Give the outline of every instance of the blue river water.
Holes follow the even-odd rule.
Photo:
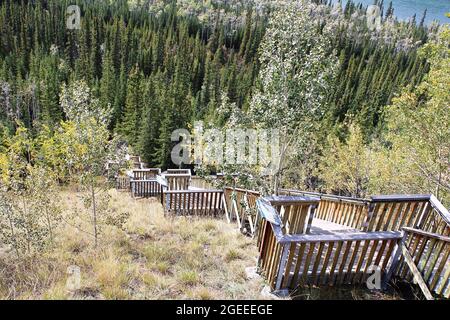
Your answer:
[[[407,20],[415,14],[417,15],[416,21],[420,21],[421,18],[425,9],[427,9],[427,15],[425,21],[428,25],[432,20],[437,20],[441,23],[450,23],[450,18],[446,17],[446,13],[450,12],[450,0],[384,0],[384,4],[385,10],[391,1],[392,1],[394,10],[394,15],[400,20]],[[353,2],[360,3],[366,5],[370,5],[374,3],[374,0],[356,0]],[[345,4],[348,0],[342,0],[342,3]],[[337,3],[337,0],[333,1]]]

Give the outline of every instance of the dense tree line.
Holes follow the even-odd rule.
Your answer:
[[[66,116],[60,105],[60,93],[62,84],[84,79],[101,105],[110,105],[113,111],[110,130],[120,134],[152,165],[170,167],[171,133],[175,128],[188,128],[194,119],[216,122],[216,111],[224,95],[239,109],[247,110],[259,69],[258,49],[267,25],[267,13],[271,7],[264,8],[251,2],[236,9],[227,1],[212,6],[206,11],[202,8],[189,11],[186,2],[178,5],[173,1],[166,1],[164,7],[155,12],[150,2],[143,1],[141,5],[124,1],[75,1],[81,8],[81,30],[66,29],[66,7],[74,2],[49,0],[27,1],[5,0],[0,4],[0,124],[0,136],[13,133],[19,121],[36,134],[44,124],[52,128]],[[356,121],[363,129],[365,137],[369,139],[377,131],[384,106],[388,104],[401,86],[419,83],[428,67],[424,59],[416,55],[417,44],[399,48],[398,41],[388,41],[381,36],[375,36],[362,27],[351,22],[355,13],[364,11],[362,7],[351,3],[335,18],[336,27],[333,42],[339,61],[338,77],[327,98],[328,109],[324,116],[328,125],[326,130],[335,129],[341,137],[348,131],[341,124]],[[412,23],[400,25],[395,21],[395,29],[414,43],[423,43],[427,37],[426,27]],[[320,1],[329,12],[332,7],[325,1]],[[206,21],[199,16],[199,10],[208,15]]]

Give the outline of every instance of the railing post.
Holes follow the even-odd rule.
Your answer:
[[[397,243],[394,255],[392,259],[392,262],[382,282],[382,290],[386,290],[388,284],[392,278],[392,277],[395,273],[399,265],[401,260],[402,246],[406,241],[406,232],[403,231],[403,234],[402,239],[400,239]]]
[[[282,289],[281,287],[282,285],[283,275],[285,267],[286,267],[288,254],[290,245],[289,243],[285,243],[287,244],[282,244],[283,248],[282,253],[282,258],[281,256],[279,267],[277,276],[276,280],[275,289],[277,291]]]
[[[318,205],[317,204],[314,204],[310,205],[310,213],[308,221],[307,230],[306,228],[306,233],[310,233],[310,231],[312,224],[315,212],[316,209]]]
[[[374,220],[375,216],[374,218],[375,210],[375,204],[372,202],[370,202],[368,208],[368,213],[366,219],[363,224],[362,227],[362,231],[369,231],[370,224],[373,218]]]
[[[428,217],[431,211],[431,205],[430,201],[428,201],[422,210],[420,218],[418,221],[417,226],[412,226],[415,227],[422,229],[424,224]]]

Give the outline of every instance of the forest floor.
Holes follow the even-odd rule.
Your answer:
[[[0,250],[0,299],[239,299],[267,299],[273,297],[262,293],[265,283],[262,277],[247,277],[246,268],[255,267],[258,254],[254,239],[244,236],[232,225],[223,220],[187,217],[164,217],[162,205],[155,199],[132,199],[129,194],[112,190],[110,204],[114,214],[125,214],[126,220],[119,227],[109,224],[103,226],[98,245],[95,249],[93,237],[87,231],[92,227],[88,224],[83,226],[81,220],[77,221],[77,226],[69,222],[70,217],[89,216],[90,212],[85,209],[79,193],[74,190],[62,190],[61,195],[63,206],[63,219],[56,231],[53,247],[43,253],[17,258],[10,252]],[[328,288],[312,288],[292,294],[292,299],[397,299],[397,295],[386,295],[359,288],[332,289]]]

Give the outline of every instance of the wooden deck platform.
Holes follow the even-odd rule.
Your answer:
[[[351,227],[324,220],[316,218],[314,219],[313,219],[310,231],[310,234],[315,235],[325,235],[329,234],[330,235],[344,233],[352,233],[359,232],[359,230]]]
[[[192,177],[184,172],[157,174],[153,179],[148,179],[152,169],[136,170],[130,180],[118,178],[117,187],[130,189],[133,196],[142,197],[159,196],[166,213],[177,215],[192,215],[214,217],[224,217],[230,222],[236,223],[241,231],[256,238],[259,252],[258,269],[265,276],[272,290],[290,289],[295,290],[298,286],[313,285],[363,284],[376,268],[386,283],[395,275],[401,279],[418,283],[427,300],[436,296],[450,298],[450,213],[433,195],[401,195],[375,196],[368,199],[360,199],[292,190],[280,190],[281,196],[261,197],[260,192],[230,187],[218,190],[201,188],[205,185],[201,179],[191,186]]]
[[[260,253],[258,265],[261,271],[266,277],[273,290],[287,289],[294,290],[299,286],[312,285],[364,284],[375,269],[379,271],[383,283],[387,283],[393,276],[418,283],[427,299],[432,299],[434,294],[448,298],[450,294],[450,259],[449,218],[448,211],[437,203],[432,196],[377,197],[374,201],[363,201],[328,197],[319,204],[319,212],[315,212],[317,208],[313,202],[308,213],[303,208],[306,196],[300,195],[297,208],[293,205],[295,199],[290,196],[286,197],[286,204],[278,200],[272,207],[266,199],[257,200],[258,211],[263,218],[258,234],[258,246]],[[293,234],[288,232],[288,224],[297,225],[298,215],[303,215],[302,224],[309,224],[307,230]],[[378,209],[380,200],[383,202],[383,209]]]

